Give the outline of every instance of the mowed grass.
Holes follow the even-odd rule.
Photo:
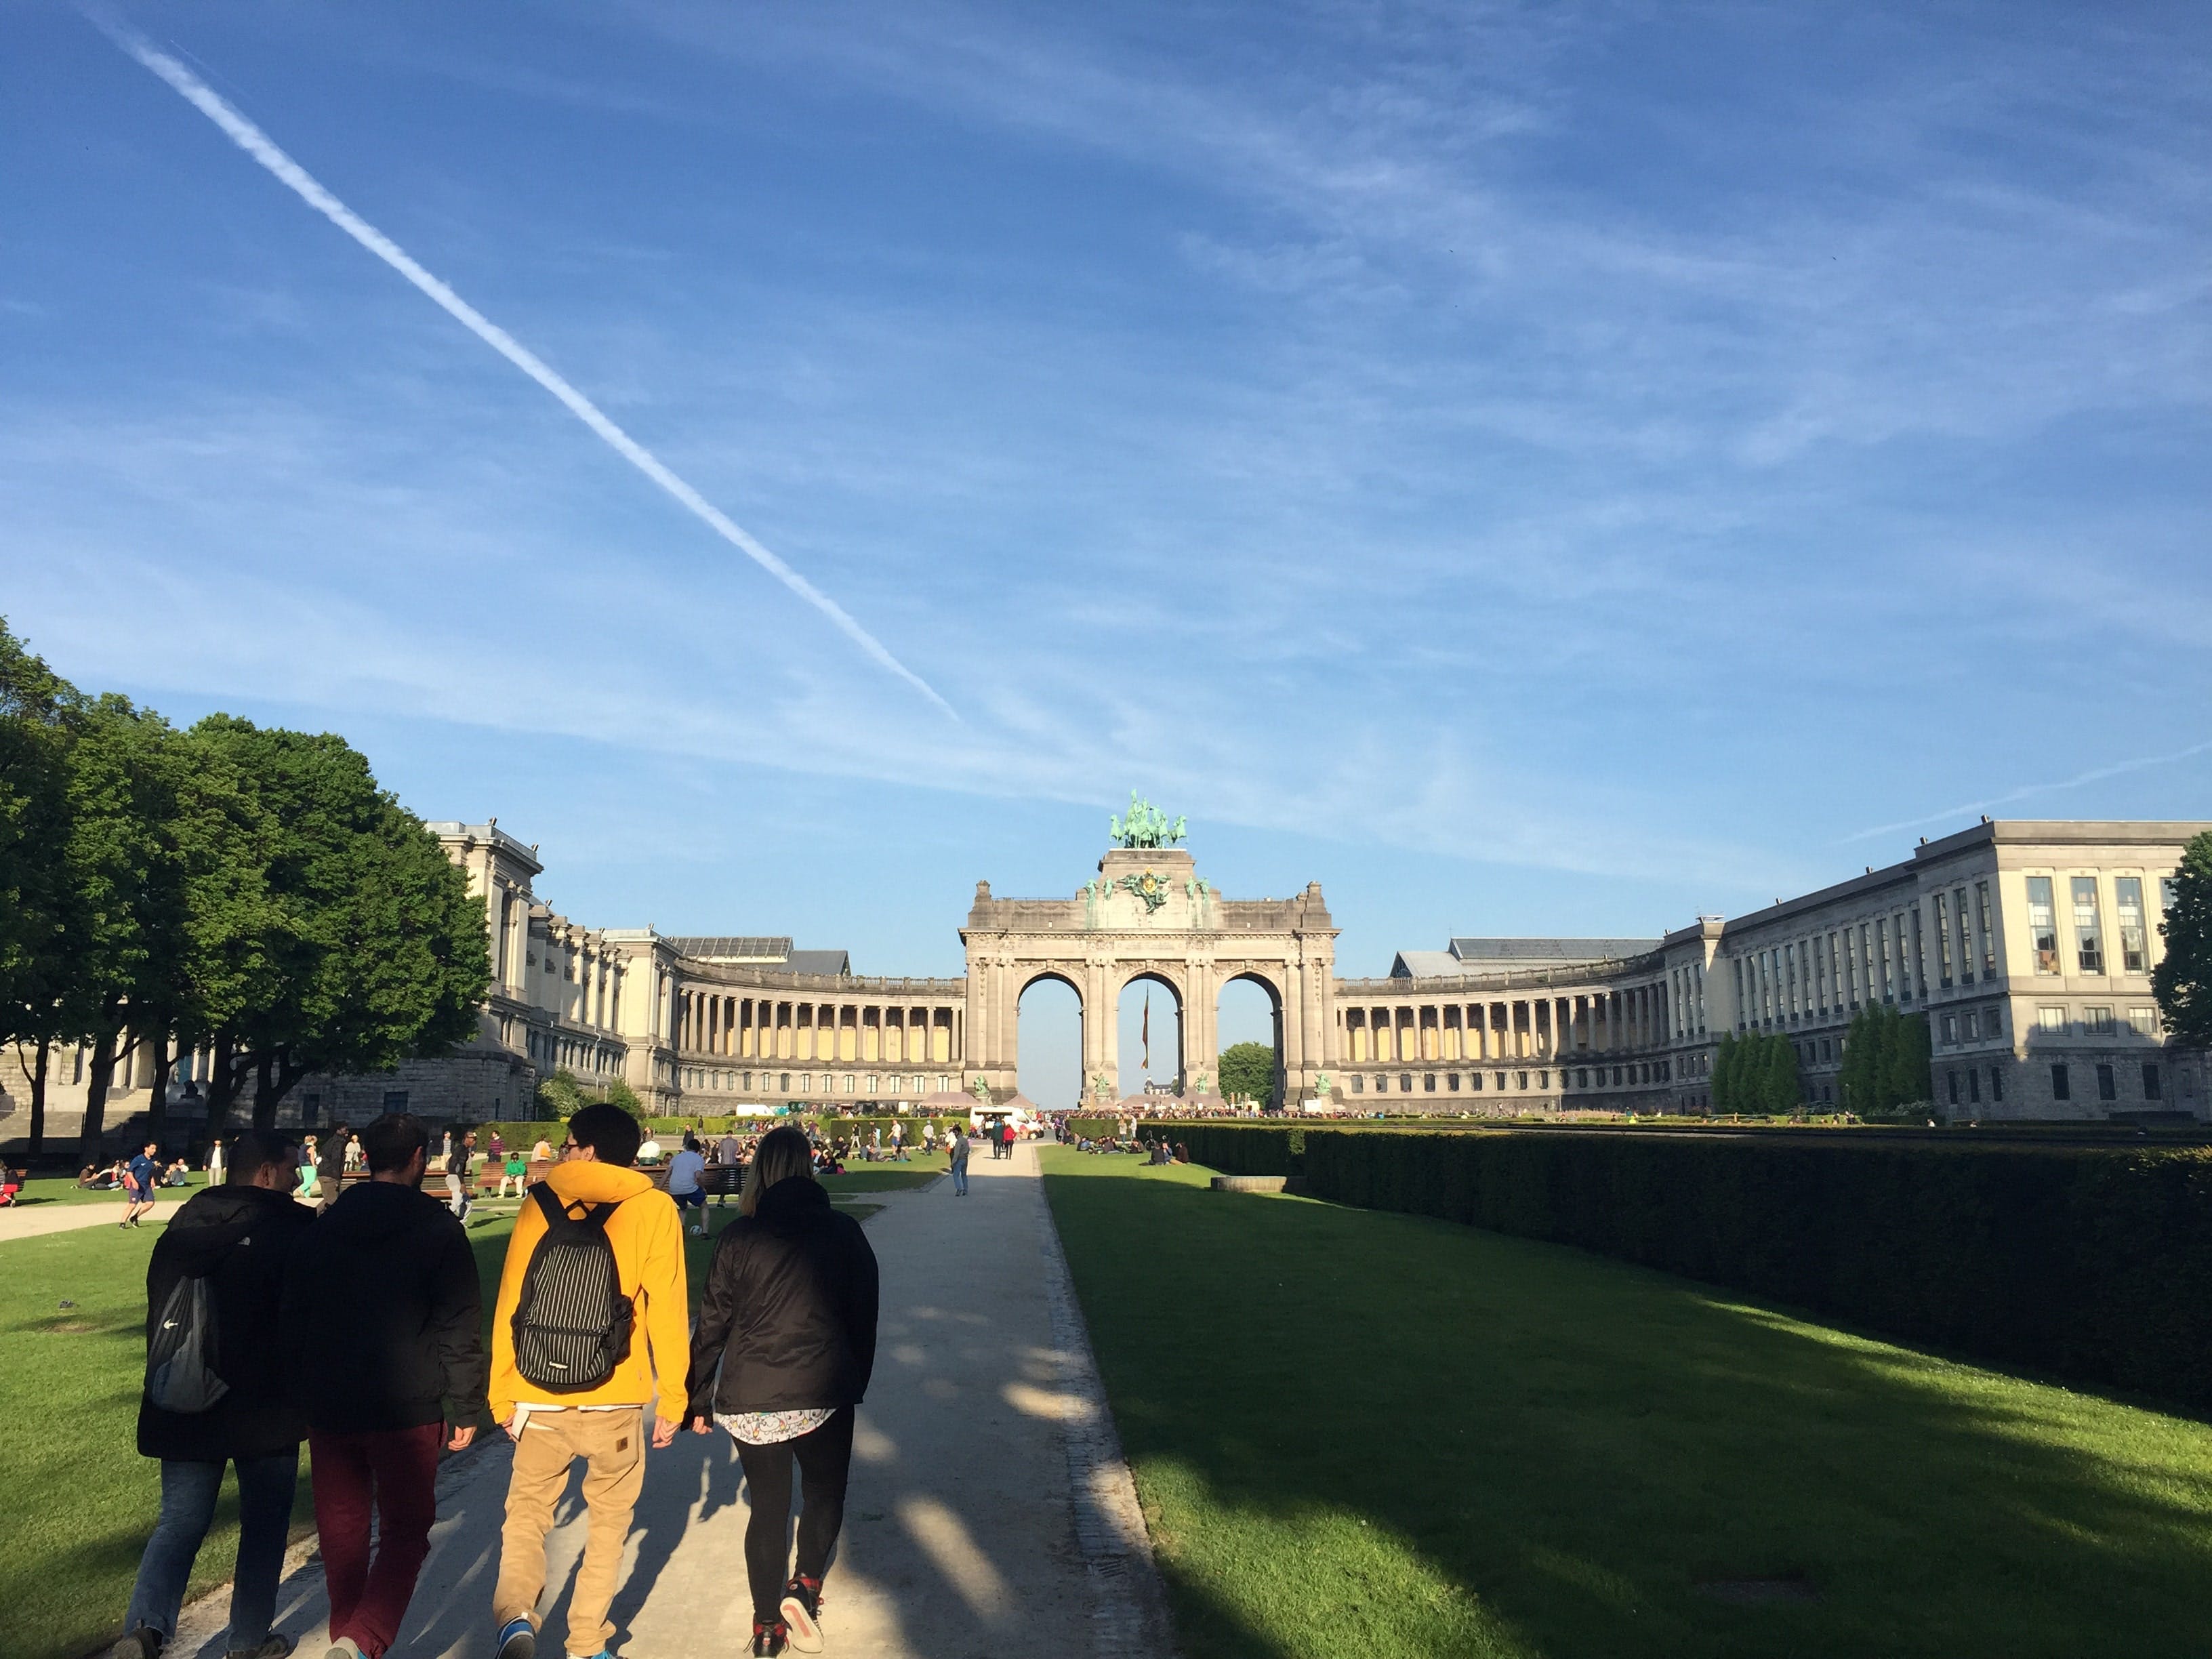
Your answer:
[[[1823,1327],[1713,1290],[1579,1253],[1424,1219],[1204,1189],[1210,1172],[1047,1150],[1048,1191],[1170,1591],[1185,1659],[1436,1655],[2173,1656],[2212,1652],[2212,1427],[1956,1364]]]
[[[15,1202],[28,1211],[55,1204],[105,1203],[114,1207],[119,1218],[126,1200],[123,1191],[113,1189],[102,1190],[78,1188],[73,1177],[39,1177],[26,1181]],[[186,1199],[206,1184],[204,1171],[191,1171],[187,1187],[157,1187],[155,1196],[157,1203]]]
[[[120,1634],[141,1553],[159,1510],[159,1464],[137,1454],[134,1435],[143,1370],[144,1279],[159,1223],[127,1233],[108,1225],[0,1243],[0,1652],[7,1659],[78,1659]],[[473,1216],[470,1233],[483,1289],[487,1328],[515,1212],[511,1203]],[[216,1526],[199,1556],[188,1599],[228,1580],[236,1551],[235,1499],[228,1481]],[[934,1172],[873,1168],[824,1182],[835,1194],[894,1192],[927,1184]],[[733,1201],[718,1211],[709,1203],[710,1237],[685,1239],[690,1294],[695,1308],[716,1235],[738,1212]],[[294,1516],[295,1536],[312,1525],[305,1452]],[[862,1218],[882,1206],[837,1199],[841,1208]]]

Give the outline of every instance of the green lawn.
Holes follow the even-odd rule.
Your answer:
[[[15,1202],[27,1208],[40,1208],[52,1204],[106,1203],[115,1206],[119,1215],[125,1196],[118,1190],[89,1190],[78,1188],[71,1177],[40,1177],[26,1182]],[[156,1200],[164,1202],[187,1198],[205,1185],[204,1172],[194,1171],[190,1176],[187,1188],[157,1188]]]
[[[141,1552],[158,1510],[159,1466],[137,1454],[134,1430],[143,1365],[144,1274],[159,1226],[127,1232],[100,1226],[0,1244],[0,1393],[7,1420],[0,1445],[0,1650],[10,1659],[76,1659],[119,1633]],[[471,1226],[489,1317],[516,1206],[478,1206]],[[228,1578],[236,1547],[234,1501],[227,1495],[195,1574],[193,1595]],[[934,1174],[892,1167],[828,1180],[834,1194],[890,1192],[927,1184]],[[695,1306],[715,1236],[738,1212],[733,1204],[708,1211],[710,1237],[686,1239],[687,1268]],[[304,1456],[295,1531],[311,1524]],[[882,1206],[838,1197],[839,1207],[862,1218]]]
[[[1048,1189],[1169,1587],[1186,1659],[1359,1655],[2203,1655],[2212,1635],[2212,1427],[1868,1341],[1711,1289],[1572,1251],[1426,1220],[1287,1199],[1209,1193],[1205,1170],[1152,1169],[1048,1148]]]

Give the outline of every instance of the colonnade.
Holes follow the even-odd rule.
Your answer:
[[[958,1064],[966,1058],[965,1006],[949,1000],[915,1003],[826,1000],[799,994],[773,997],[749,996],[693,988],[678,992],[675,1045],[686,1056],[872,1064]]]
[[[1340,1007],[1341,1063],[1348,1065],[1521,1060],[1558,1062],[1589,1054],[1625,1054],[1664,1047],[1670,1040],[1670,1010],[1674,1001],[1667,981],[1654,981],[1612,990],[1518,1000],[1343,1003]]]

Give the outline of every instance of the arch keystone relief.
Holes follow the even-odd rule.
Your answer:
[[[970,1072],[1002,1099],[1016,1091],[1019,1001],[1023,991],[1041,977],[1058,978],[1075,988],[1080,1005],[1085,1101],[1093,1107],[1110,1106],[1117,1097],[1118,1004],[1124,987],[1144,977],[1165,983],[1181,1005],[1186,1091],[1195,1092],[1212,1081],[1219,991],[1231,979],[1255,980],[1268,992],[1279,1012],[1283,1101],[1293,1106],[1326,1097],[1335,930],[1317,882],[1287,901],[1227,899],[1197,870],[1192,853],[1177,845],[1184,828],[1133,795],[1129,817],[1112,822],[1114,845],[1098,861],[1096,876],[1067,899],[997,898],[982,882],[961,935],[967,950]]]

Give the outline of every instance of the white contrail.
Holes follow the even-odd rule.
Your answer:
[[[2156,766],[2168,764],[2212,751],[2212,742],[2203,742],[2168,754],[2122,761],[2094,769],[2066,780],[2021,787],[1984,800],[1971,802],[1912,819],[1869,828],[1842,838],[1838,845],[1976,812],[2039,794],[2061,791]]]
[[[183,64],[116,21],[88,12],[88,17],[124,50],[172,87],[220,128],[237,146],[355,240],[381,259],[469,330],[552,395],[605,442],[705,524],[818,611],[874,660],[917,690],[947,714],[959,718],[944,697],[895,656],[844,609],[704,498],[544,362],[463,300],[394,243],[346,206]]]

